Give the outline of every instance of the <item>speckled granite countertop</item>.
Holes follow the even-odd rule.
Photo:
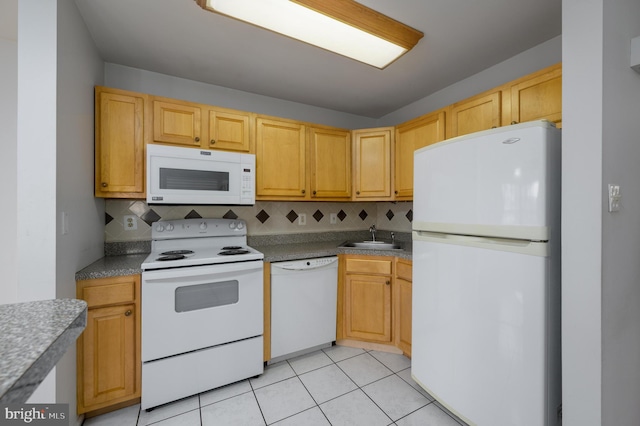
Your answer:
[[[86,327],[87,313],[87,303],[81,300],[71,299],[55,299],[50,300],[0,305],[0,375],[0,404],[24,403]]]
[[[344,248],[338,246],[347,240],[343,239],[341,240],[327,241],[272,245],[255,245],[254,248],[264,253],[266,262],[271,262],[286,261],[310,258],[333,256],[340,254],[351,254],[383,256],[394,256],[408,259],[412,259],[411,242],[403,242],[404,250],[376,250],[366,249]]]
[[[375,250],[338,247],[347,240],[354,241],[370,239],[369,231],[349,231],[336,233],[291,234],[256,236],[249,236],[247,244],[264,253],[264,262],[273,262],[332,256],[339,254],[353,254],[383,256],[394,256],[407,259],[412,259],[412,245],[410,233],[397,233],[394,240],[403,245],[404,250]],[[141,246],[136,243],[130,246],[126,243],[110,243],[118,246],[110,246],[104,250],[108,255],[77,272],[75,276],[76,280],[81,280],[140,274],[142,263],[149,253],[139,253]],[[379,240],[391,241],[390,231],[378,231]],[[122,251],[135,254],[114,254]]]
[[[110,256],[106,256],[98,260],[76,273],[75,277],[76,281],[81,280],[131,275],[139,274],[142,272],[141,265],[148,255],[148,253],[142,254],[116,255]]]

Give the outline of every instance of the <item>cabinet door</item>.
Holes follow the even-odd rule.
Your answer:
[[[250,152],[250,118],[249,114],[244,114],[209,110],[209,127],[208,148],[246,152]]]
[[[97,87],[95,99],[96,116],[95,137],[95,196],[113,198],[145,198],[144,178],[144,120],[146,101],[146,95],[125,92]]]
[[[201,107],[193,105],[167,102],[166,101],[154,100],[153,123],[153,141],[183,146],[201,146]]]
[[[261,118],[257,118],[256,139],[256,196],[266,200],[272,197],[290,197],[305,198],[306,194],[305,126],[299,123]]]
[[[459,136],[479,131],[501,126],[501,91],[497,91],[481,95],[453,104],[451,112],[452,116],[452,133],[451,137]]]
[[[561,127],[562,121],[562,70],[559,64],[545,71],[541,74],[537,73],[534,77],[511,86],[511,102],[512,124],[535,120],[545,119],[555,123],[557,127]]]
[[[345,282],[345,337],[363,339],[378,342],[391,343],[391,293],[390,276],[382,276],[351,274],[347,274]]]
[[[396,127],[395,146],[395,170],[394,193],[396,199],[401,200],[411,200],[413,197],[413,181],[414,151],[425,146],[441,141],[445,139],[445,111],[438,111],[400,125]]]
[[[124,399],[129,396],[136,396],[136,379],[138,365],[136,365],[136,308],[134,304],[116,306],[90,309],[87,314],[87,325],[83,334],[80,347],[83,363],[83,387],[82,394],[84,407],[106,403],[118,399]]]
[[[351,194],[351,138],[350,131],[315,128],[310,128],[309,133],[309,148],[307,152],[309,156],[311,179],[311,198],[350,198]]]
[[[357,130],[353,132],[354,146],[354,186],[355,191],[354,200],[391,200],[391,164],[392,128]]]
[[[396,346],[409,356],[411,355],[412,321],[412,282],[402,278],[396,278],[393,297],[394,299],[394,333]]]

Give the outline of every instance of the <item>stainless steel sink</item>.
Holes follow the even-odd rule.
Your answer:
[[[374,250],[402,250],[403,248],[402,244],[393,242],[379,241],[347,241],[340,245],[340,247],[349,248],[365,249]]]

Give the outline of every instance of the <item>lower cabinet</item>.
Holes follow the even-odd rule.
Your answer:
[[[402,350],[405,355],[411,357],[412,319],[412,262],[408,260],[397,258],[396,263],[395,276],[393,292],[394,332],[394,342],[397,347]]]
[[[340,255],[342,268],[338,308],[341,313],[338,323],[338,339],[349,339],[380,344],[395,345],[410,357],[411,351],[411,261],[385,256],[351,255]]]
[[[87,326],[77,342],[77,398],[78,414],[95,411],[99,414],[105,412],[138,402],[141,394],[141,363],[140,350],[141,346],[140,295],[140,275],[126,276],[77,281],[77,297],[86,301],[88,305]]]

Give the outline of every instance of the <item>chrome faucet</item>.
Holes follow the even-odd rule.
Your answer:
[[[375,224],[373,224],[369,229],[370,234],[371,232],[372,237],[372,241],[376,241],[376,232],[377,232]]]

